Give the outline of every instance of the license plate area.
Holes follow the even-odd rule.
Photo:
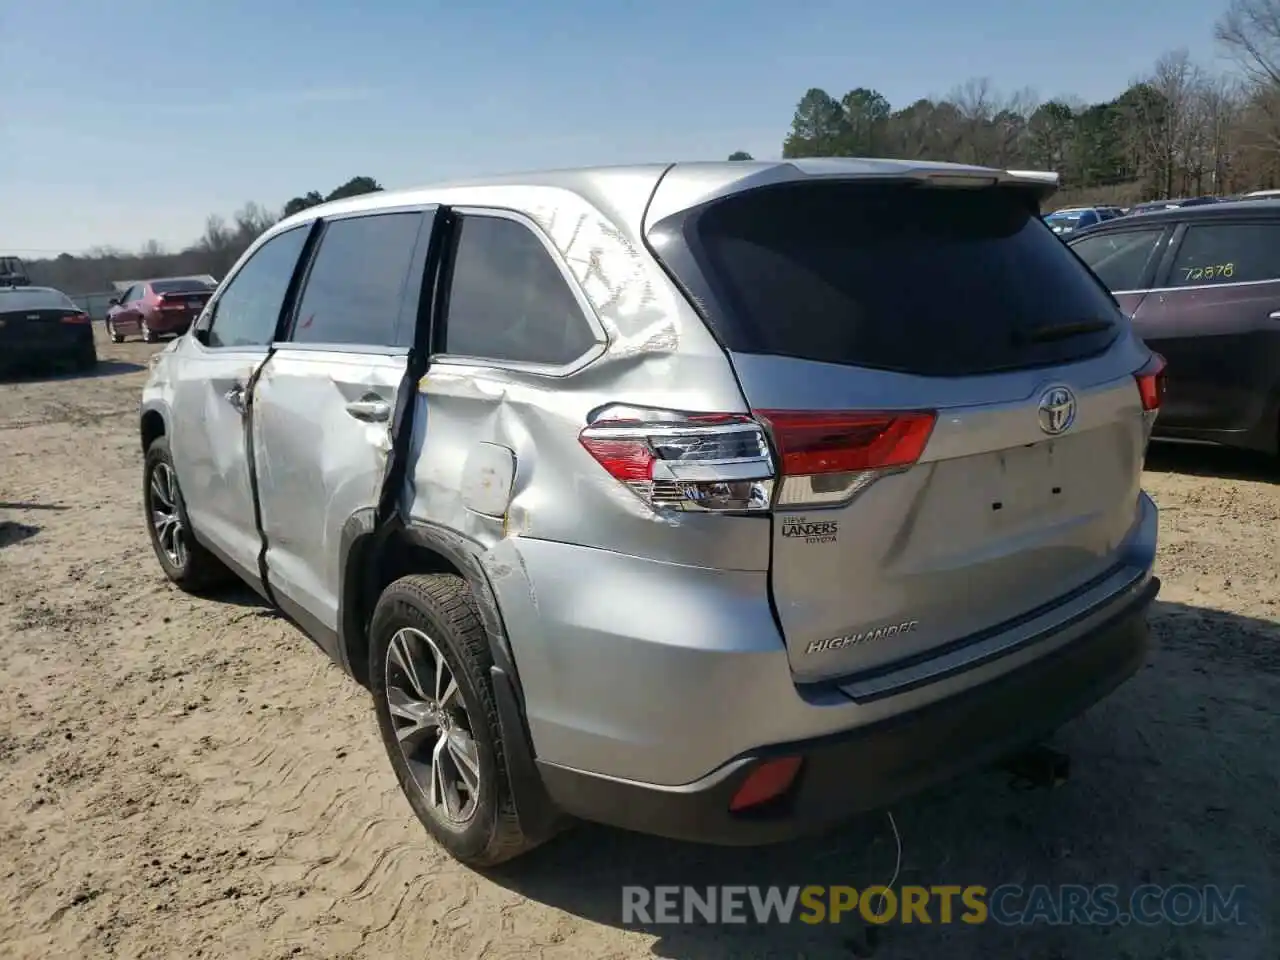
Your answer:
[[[1068,500],[1065,472],[1058,462],[1058,441],[1050,440],[1030,445],[1006,450],[993,455],[991,463],[993,474],[987,508],[993,524],[998,528],[1023,525],[1030,519],[1042,520],[1061,511]]]

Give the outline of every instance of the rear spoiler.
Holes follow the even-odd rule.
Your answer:
[[[1015,170],[932,162],[849,158],[803,158],[778,161],[738,161],[731,163],[679,163],[671,165],[659,179],[644,219],[644,230],[674,214],[735,194],[772,185],[820,180],[843,180],[868,183],[880,182],[915,183],[935,187],[974,188],[986,186],[1005,186],[1019,188],[1040,204],[1060,186],[1059,173],[1049,171]]]

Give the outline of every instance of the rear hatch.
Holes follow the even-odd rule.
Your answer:
[[[649,231],[653,247],[689,293],[728,352],[748,403],[770,432],[783,478],[774,497],[771,578],[773,598],[797,680],[815,680],[872,670],[986,633],[1080,593],[1115,570],[1123,544],[1139,516],[1140,479],[1149,421],[1135,373],[1149,358],[1110,296],[1038,217],[1035,197],[1019,189],[826,179],[757,187],[672,215]]]

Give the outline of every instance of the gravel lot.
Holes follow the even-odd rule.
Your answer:
[[[998,773],[977,774],[895,808],[904,848],[900,883],[997,885],[1001,883],[1244,884],[1248,889],[1242,926],[1214,927],[889,926],[869,934],[860,921],[820,927],[625,927],[620,916],[622,883],[885,883],[894,869],[895,844],[884,814],[873,815],[830,837],[767,849],[729,850],[689,846],[585,826],[491,877],[463,869],[438,852],[412,817],[381,751],[368,698],[296,630],[245,593],[200,601],[177,592],[161,576],[142,527],[136,409],[150,346],[102,344],[97,376],[0,383],[0,957],[91,957],[702,957],[1071,958],[1266,958],[1280,957],[1280,484],[1280,471],[1257,458],[1201,448],[1153,449],[1146,483],[1162,509],[1161,596],[1154,615],[1158,650],[1137,678],[1061,733],[1058,744],[1073,756],[1073,779],[1057,791],[1018,792]]]

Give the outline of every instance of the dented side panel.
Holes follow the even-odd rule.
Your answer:
[[[567,373],[522,369],[437,354],[419,386],[419,409],[415,412],[408,497],[410,517],[451,526],[489,548],[506,535],[562,540],[673,562],[720,569],[767,570],[769,543],[768,524],[757,519],[658,514],[610,477],[576,440],[590,413],[605,404],[620,403],[704,412],[746,412],[745,402],[725,356],[689,304],[650,255],[614,219],[566,189],[487,188],[467,210],[468,215],[512,209],[531,219],[557,256],[607,341],[593,360]],[[516,462],[508,509],[500,519],[467,508],[463,496],[467,461],[481,442],[510,449]],[[647,196],[637,192],[634,203],[641,208]]]
[[[341,531],[350,516],[377,503],[391,441],[388,426],[406,364],[406,355],[311,349],[280,344],[258,378],[255,395],[253,436],[268,574],[272,589],[292,599],[329,629],[337,631],[341,579]],[[378,403],[385,407],[386,419],[377,419]]]
[[[171,386],[175,419],[170,425],[170,447],[191,523],[205,542],[236,566],[239,573],[258,586],[259,535],[256,527],[245,418],[227,398],[231,390],[246,388],[267,354],[266,348],[208,351],[189,338],[183,338],[180,356],[168,359],[173,371]]]

